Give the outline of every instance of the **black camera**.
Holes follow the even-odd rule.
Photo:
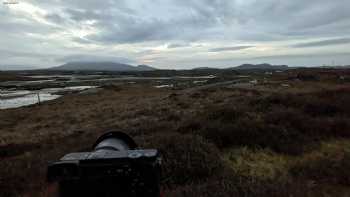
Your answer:
[[[137,149],[136,143],[127,135],[121,132],[110,132],[101,136],[94,145],[92,152],[85,152],[71,153],[66,155],[56,162],[49,164],[47,174],[47,178],[49,182],[58,182],[59,188],[59,197],[74,197],[78,196],[87,197],[160,197],[160,172],[161,158],[157,149]]]

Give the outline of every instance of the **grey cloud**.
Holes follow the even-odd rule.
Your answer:
[[[250,59],[284,59],[305,58],[326,57],[327,55],[328,59],[330,57],[345,56],[349,56],[350,54],[350,52],[331,52],[333,53],[328,53],[310,54],[289,54],[281,55],[263,56],[258,56]]]
[[[170,49],[175,48],[187,47],[191,45],[188,43],[171,43],[173,44],[168,44],[167,47],[168,48]]]
[[[6,50],[0,49],[0,57],[4,57],[2,58],[9,57],[21,57],[38,58],[42,58],[55,56],[55,54],[45,53],[40,53],[28,52],[18,51]]]
[[[54,0],[50,1],[34,0],[22,0],[51,13],[43,17],[52,23],[57,23],[57,27],[36,21],[32,18],[30,13],[18,14],[5,8],[0,8],[1,19],[0,24],[0,44],[4,46],[14,46],[14,51],[45,51],[52,49],[66,58],[58,58],[53,54],[48,54],[58,60],[80,59],[69,57],[70,51],[65,51],[65,46],[73,46],[72,42],[81,44],[74,53],[85,54],[92,53],[90,43],[103,47],[107,52],[109,47],[121,44],[129,44],[133,47],[131,51],[142,51],[157,46],[169,44],[167,48],[185,47],[186,43],[205,43],[204,48],[208,47],[211,52],[243,50],[242,46],[212,48],[219,43],[251,43],[268,43],[272,41],[278,45],[280,41],[310,39],[321,40],[317,42],[296,44],[292,47],[308,47],[308,51],[312,51],[314,46],[325,46],[349,43],[347,36],[350,34],[350,0],[337,0],[333,1],[325,0],[295,0],[291,1],[269,0],[260,1],[254,0],[245,1],[239,0],[158,0],[154,1],[134,0]],[[49,34],[56,35],[63,32],[73,33],[66,37],[62,36],[58,39],[44,39],[48,47],[40,46],[40,36],[44,37]],[[176,50],[167,50],[168,55],[179,55],[176,61],[182,57]],[[126,51],[129,57],[138,58],[139,53]],[[2,56],[15,57],[13,53],[3,53]],[[194,45],[185,49],[195,51]],[[115,59],[106,54],[106,59]],[[90,20],[96,23],[85,23]],[[16,54],[21,56],[31,54]],[[337,37],[342,39],[328,39]]]
[[[329,36],[329,31],[334,34],[334,30],[339,34],[347,34],[343,31],[339,31],[339,29],[335,29],[329,27],[344,22],[344,20],[348,25],[350,21],[346,19],[350,17],[350,13],[348,10],[350,6],[350,2],[345,0],[332,1],[322,0],[312,0],[306,1],[302,0],[284,1],[267,0],[265,1],[255,1],[244,9],[240,9],[242,13],[238,17],[248,21],[247,26],[249,28],[249,32],[260,33],[268,33],[272,37],[279,37],[279,40],[286,40],[292,37],[301,37]],[[254,40],[254,36],[249,39]]]
[[[61,24],[65,22],[65,18],[58,14],[47,14],[45,17],[46,19],[52,22],[57,24]]]
[[[254,46],[234,46],[232,47],[228,47],[214,48],[209,50],[209,52],[214,52],[229,51],[237,51],[246,49],[256,47]]]
[[[195,8],[192,13],[187,13],[183,16],[174,18],[172,17],[165,19],[160,16],[151,13],[147,16],[143,16],[142,13],[131,12],[127,9],[121,12],[113,10],[106,10],[102,12],[87,11],[72,9],[67,9],[66,11],[74,21],[91,20],[97,20],[95,27],[100,30],[99,34],[92,35],[87,38],[104,43],[132,43],[154,41],[176,40],[177,39],[186,41],[206,38],[206,36],[218,22],[216,18],[204,10]],[[199,30],[201,30],[202,37],[197,36]],[[188,12],[189,8],[180,10]]]
[[[0,32],[3,32],[4,35],[15,35],[15,34],[19,35],[23,37],[23,33],[31,33],[44,34],[50,32],[54,32],[58,30],[58,28],[50,27],[48,27],[45,25],[34,23],[30,23],[19,20],[17,20],[11,17],[7,17],[9,18],[1,18],[0,23]],[[1,34],[0,36],[3,37]]]
[[[293,47],[299,48],[314,47],[328,46],[333,45],[345,44],[350,43],[350,38],[341,38],[337,39],[331,39],[319,41],[311,42],[301,43],[293,45]]]
[[[72,41],[82,44],[92,44],[93,42],[85,38],[75,37],[71,39],[73,40]]]
[[[130,63],[134,63],[136,61],[127,58],[114,56],[112,55],[102,55],[84,54],[77,54],[73,55],[70,55],[62,57],[56,59],[56,61],[61,62],[65,62],[84,61],[109,61],[113,62],[126,63],[126,64]]]
[[[170,39],[171,37],[175,36],[174,32],[168,31],[165,29],[166,25],[160,21],[155,20],[150,22],[139,20],[141,21],[130,21],[129,25],[121,24],[117,25],[111,24],[108,26],[101,26],[102,31],[100,34],[89,36],[88,39],[110,44],[117,43],[132,43],[149,41],[160,40]]]
[[[30,69],[39,68],[43,66],[52,66],[50,64],[52,60],[56,55],[57,54],[43,53],[28,52],[22,51],[16,51],[6,50],[0,49],[0,57],[1,61],[0,66],[0,70],[2,69],[7,70],[11,70]],[[45,64],[42,63],[45,62]]]
[[[29,0],[33,2],[34,2],[35,5],[41,5],[45,7],[56,7],[60,6],[83,9],[92,10],[103,10],[108,9],[112,7],[121,6],[123,5],[125,0],[105,0],[102,2],[98,0],[52,0],[48,1],[36,0]]]
[[[101,3],[91,0],[87,1],[79,0],[74,1],[62,1],[66,8],[62,11],[71,17],[70,19],[79,23],[85,20],[94,20],[98,22],[92,25],[100,31],[94,35],[90,35],[88,39],[100,42],[105,44],[120,43],[133,43],[155,41],[164,42],[170,40],[191,41],[200,40],[217,39],[218,35],[224,35],[219,39],[232,40],[263,41],[282,40],[287,40],[291,37],[310,37],[316,35],[326,37],[331,35],[336,36],[342,36],[347,31],[335,31],[328,27],[345,21],[348,24],[350,2],[346,0],[339,0],[336,2],[332,2],[325,0],[312,0],[306,1],[302,0],[286,1],[267,0],[265,1],[249,1],[242,3],[241,1],[209,0],[200,1],[196,0],[160,1],[156,3],[127,1],[115,1],[109,0],[105,2]],[[170,10],[173,12],[166,12],[165,18],[162,14],[165,10]],[[54,21],[59,19],[56,15]],[[137,7],[137,3],[142,5]]]
[[[176,39],[179,37],[183,38],[186,37],[186,28],[190,28],[192,27],[179,26],[176,28],[171,28],[174,26],[176,27],[176,21],[172,22],[168,22],[157,19],[148,20],[138,19],[130,19],[131,20],[124,22],[120,22],[119,24],[107,23],[99,23],[100,34],[93,35],[88,37],[88,39],[94,40],[99,42],[111,44],[116,43],[133,43],[155,41],[162,41]],[[190,37],[184,38],[188,39]],[[181,35],[182,33],[183,37]]]
[[[135,53],[138,55],[144,56],[147,55],[145,56],[150,55],[156,55],[162,53],[158,50],[154,50],[150,49],[152,50],[143,50],[139,52]]]
[[[108,13],[103,12],[99,12],[92,10],[84,10],[67,8],[66,10],[65,8],[65,12],[69,15],[72,20],[79,22],[87,20],[107,20],[111,18],[110,16],[108,19]]]
[[[294,24],[291,26],[292,28],[305,29],[310,29],[331,24],[340,22],[346,20],[349,16],[350,18],[349,7],[350,6],[349,2],[343,1],[341,0],[336,3],[329,1],[320,0],[317,4],[314,0],[312,6],[309,6],[309,10],[304,9],[302,13],[301,11],[299,18],[303,17],[303,20],[299,21],[300,22]]]
[[[1,64],[0,66],[0,70],[28,70],[35,69],[39,68],[31,65],[27,65],[11,64],[12,65],[6,64]]]

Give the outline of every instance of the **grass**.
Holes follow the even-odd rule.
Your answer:
[[[309,196],[349,196],[350,158],[350,84],[319,75],[316,80],[312,80],[308,71],[301,79],[294,80],[297,74],[291,73],[267,79],[267,83],[246,89],[227,86],[206,89],[176,90],[157,89],[146,86],[134,85],[120,87],[110,86],[98,94],[88,95],[67,95],[57,100],[44,103],[40,106],[34,106],[0,111],[0,193],[4,196],[41,196],[45,188],[45,168],[48,161],[52,161],[69,152],[87,150],[99,135],[110,129],[117,129],[125,132],[134,137],[140,146],[160,149],[164,156],[162,187],[167,196],[263,196]],[[282,88],[277,84],[286,83],[286,79],[291,88]]]
[[[206,178],[215,173],[220,169],[221,165],[220,152],[215,146],[216,145],[210,143],[201,136],[188,134],[182,135],[178,133],[161,133],[144,137],[139,142],[145,147],[158,147],[162,154],[163,160],[163,176],[164,178],[163,183],[169,187],[173,187],[175,185],[183,185],[187,183],[193,183]]]
[[[267,149],[257,150],[252,150],[248,148],[244,147],[242,148],[229,150],[224,154],[223,158],[233,170],[235,174],[253,179],[265,181],[284,181],[288,175],[290,159],[286,156],[281,155]]]
[[[306,154],[300,159],[296,163],[294,167],[291,170],[295,176],[301,177],[312,180],[319,183],[328,183],[345,185],[349,186],[350,182],[349,174],[350,164],[350,140],[337,140],[333,142],[323,142],[319,150]]]
[[[282,155],[267,149],[256,149],[242,148],[227,150],[222,158],[233,171],[235,177],[243,177],[243,185],[253,186],[253,183],[259,183],[265,185],[264,187],[269,188],[271,183],[276,185],[272,187],[284,187],[284,191],[276,190],[273,195],[304,196],[348,196],[350,191],[348,187],[350,182],[349,175],[350,163],[349,156],[350,140],[332,140],[327,142],[323,142],[314,151],[297,156]],[[252,190],[258,193],[257,188],[248,188],[246,191]]]

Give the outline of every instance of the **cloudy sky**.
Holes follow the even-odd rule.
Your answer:
[[[187,68],[207,66],[214,67],[225,67],[236,66],[243,63],[258,63],[287,64],[293,66],[311,66],[337,64],[337,65],[350,64],[350,0],[344,0],[160,0],[1,0],[0,11],[0,69],[31,67],[38,68],[56,66],[71,61],[115,61],[134,65],[141,64],[146,64],[161,68]]]

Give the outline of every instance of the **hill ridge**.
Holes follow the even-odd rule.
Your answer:
[[[107,61],[71,61],[73,62],[68,62],[62,65],[51,68],[49,69],[52,70],[64,70],[73,71],[78,70],[99,71],[145,71],[156,70],[156,69],[150,66],[146,65],[141,65],[135,66],[127,64],[117,62]]]

